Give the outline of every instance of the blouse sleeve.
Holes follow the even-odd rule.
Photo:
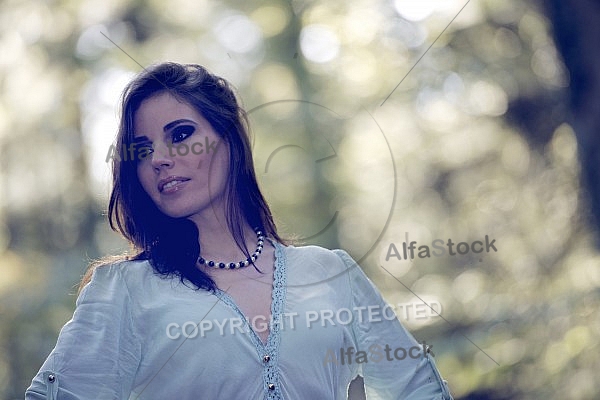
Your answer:
[[[369,357],[360,364],[359,374],[363,377],[366,395],[368,400],[452,400],[447,384],[441,377],[430,354],[425,345],[421,345],[400,323],[377,289],[354,260],[344,250],[335,250],[346,266],[352,293],[352,310],[362,310],[352,324],[353,334],[355,338],[356,352],[362,351]]]
[[[99,267],[94,271],[91,281],[82,291],[77,300],[74,315],[61,330],[56,345],[33,380],[25,395],[26,400],[122,399],[128,399],[140,358],[140,345],[132,323],[131,300],[128,288],[122,276],[120,264]]]

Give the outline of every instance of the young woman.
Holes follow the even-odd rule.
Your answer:
[[[199,66],[164,63],[149,68],[137,76],[125,89],[113,168],[113,186],[109,207],[110,226],[122,234],[134,247],[136,256],[92,267],[84,279],[73,318],[62,328],[56,346],[27,390],[25,399],[347,399],[349,383],[360,373],[369,399],[452,399],[426,346],[422,346],[403,328],[378,291],[346,252],[312,246],[296,247],[282,242],[255,178],[245,117],[228,82]]]

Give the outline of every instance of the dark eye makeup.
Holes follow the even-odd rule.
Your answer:
[[[178,143],[184,140],[190,136],[194,133],[196,128],[192,125],[179,125],[172,129],[171,134],[172,143]]]
[[[171,137],[171,143],[175,144],[183,141],[192,135],[196,130],[196,126],[189,124],[179,124],[171,128],[167,126],[166,129],[169,133]],[[135,160],[137,161],[141,161],[148,157],[154,151],[152,143],[146,136],[142,136],[134,138],[134,144],[136,153]],[[180,121],[175,121],[176,123]]]
[[[140,143],[139,147],[137,147],[137,154],[136,161],[141,161],[147,158],[154,150],[150,142],[142,142],[144,143]]]

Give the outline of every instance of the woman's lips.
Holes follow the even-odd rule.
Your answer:
[[[158,187],[159,192],[163,194],[167,194],[176,192],[180,190],[186,183],[190,179],[181,177],[170,177],[160,181]]]

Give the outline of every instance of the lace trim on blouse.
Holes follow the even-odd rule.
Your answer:
[[[269,238],[275,249],[275,258],[271,308],[271,319],[269,323],[269,333],[266,346],[261,340],[252,327],[246,317],[238,307],[232,297],[222,290],[217,289],[217,296],[237,313],[243,322],[247,331],[251,333],[249,336],[256,349],[258,359],[263,366],[263,383],[265,396],[264,400],[283,400],[281,392],[278,361],[279,357],[280,333],[282,321],[282,314],[285,302],[287,277],[285,253],[282,245]]]

